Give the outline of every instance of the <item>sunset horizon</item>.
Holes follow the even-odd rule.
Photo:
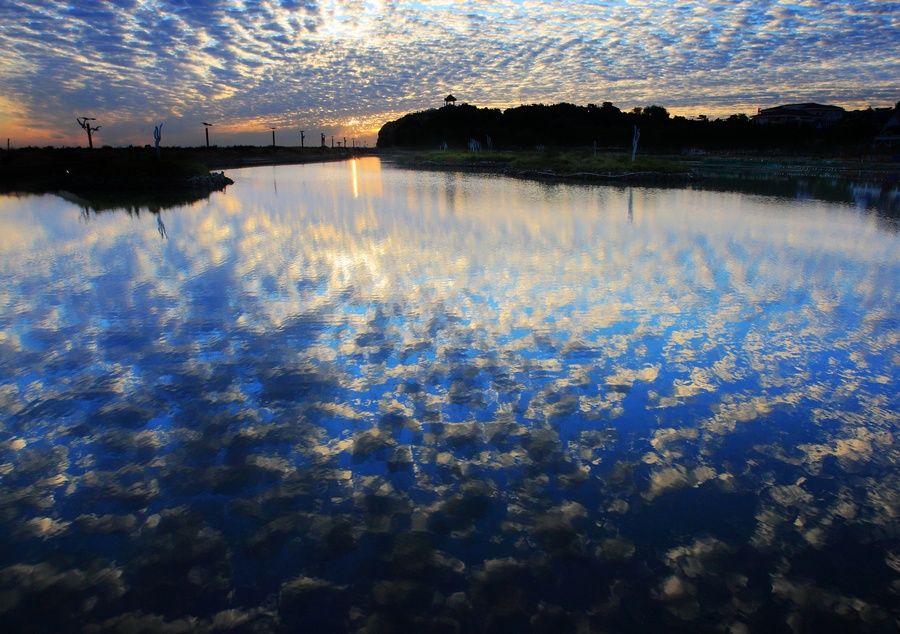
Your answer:
[[[284,125],[280,127],[258,123],[210,124],[211,145],[220,147],[239,146],[271,146],[272,127],[276,127],[276,145],[286,147],[316,147],[321,145],[320,134],[325,134],[327,148],[333,143],[341,147],[345,139],[348,147],[375,147],[379,131],[383,125],[411,113],[442,107],[442,105],[425,106],[407,111],[371,116],[374,127],[364,127],[362,122],[355,118],[345,124],[316,126]],[[842,105],[828,100],[816,102],[808,100],[796,99],[749,108],[739,108],[718,112],[699,106],[675,110],[662,103],[630,104],[625,106],[612,103],[624,113],[649,106],[664,107],[672,117],[696,118],[702,115],[712,120],[743,114],[751,117],[764,109],[787,104],[818,103],[840,107],[847,111],[873,109],[890,110],[893,104],[887,101],[882,104],[863,103]],[[97,146],[121,147],[151,145],[154,125],[150,120],[143,125],[134,126],[135,132],[123,132],[124,126],[113,119],[96,118],[101,130],[92,134]],[[79,147],[88,145],[84,131],[78,128],[77,117],[73,117],[73,129],[42,134],[36,129],[33,136],[7,136],[11,148],[36,147]],[[168,130],[178,130],[177,138],[184,142],[176,142],[174,135],[166,134],[162,146],[200,147],[206,144],[203,124],[194,124],[193,120],[172,119],[164,121]],[[460,100],[460,105],[471,105],[481,109],[497,109],[502,111],[528,105],[552,105],[556,103],[574,103],[567,100],[556,102],[540,102],[499,105],[482,105]],[[114,133],[116,142],[106,140]],[[586,106],[588,102],[573,105]],[[26,134],[32,129],[25,128]]]
[[[472,3],[460,9],[451,4],[391,2],[282,2],[180,5],[166,2],[71,5],[61,2],[13,2],[0,9],[6,52],[0,64],[0,130],[11,146],[83,146],[85,139],[76,117],[96,117],[98,145],[122,146],[152,144],[154,127],[164,123],[162,145],[197,146],[205,143],[203,122],[211,123],[210,142],[216,145],[267,145],[274,127],[278,145],[300,146],[300,130],[306,132],[306,144],[319,145],[319,134],[373,146],[380,126],[407,113],[440,107],[446,94],[481,108],[508,108],[532,103],[612,103],[624,111],[657,104],[676,116],[718,118],[788,103],[816,102],[856,110],[892,107],[899,97],[896,82],[900,67],[894,40],[900,21],[888,3],[858,2],[837,6],[819,2],[755,4],[675,2]]]

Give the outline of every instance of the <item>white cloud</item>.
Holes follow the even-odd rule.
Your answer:
[[[692,1],[615,3],[469,2],[464,4],[361,1],[237,3],[232,9],[214,3],[97,3],[75,6],[47,0],[38,3],[10,2],[0,8],[5,53],[0,63],[0,75],[9,99],[27,111],[0,111],[15,136],[38,138],[60,133],[70,144],[81,142],[71,118],[86,111],[105,122],[99,137],[103,143],[144,142],[146,122],[165,118],[177,144],[193,144],[199,138],[194,121],[216,119],[221,143],[232,134],[266,130],[268,123],[323,128],[329,134],[352,116],[367,122],[350,133],[369,134],[399,113],[438,105],[448,90],[462,100],[484,106],[509,106],[521,103],[565,101],[583,103],[610,100],[624,108],[656,102],[669,108],[726,114],[798,99],[820,100],[854,106],[894,103],[900,55],[895,52],[897,19],[888,3],[701,3]]]

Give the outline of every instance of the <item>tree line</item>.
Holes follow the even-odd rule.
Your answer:
[[[760,125],[743,113],[713,120],[702,115],[694,119],[671,115],[665,107],[652,105],[624,112],[610,102],[582,106],[568,103],[523,105],[504,110],[467,105],[452,105],[408,114],[383,126],[379,132],[377,147],[440,148],[465,149],[471,139],[483,140],[490,136],[495,149],[532,149],[538,146],[568,148],[596,146],[605,149],[627,149],[631,147],[635,125],[641,131],[641,149],[657,152],[700,150],[795,151],[807,153],[865,153],[871,150],[873,139],[890,116],[890,111],[872,109],[846,112],[840,123],[826,128],[810,124]]]

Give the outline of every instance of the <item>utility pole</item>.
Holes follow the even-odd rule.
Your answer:
[[[89,144],[89,149],[93,149],[92,138],[92,132],[98,131],[101,127],[99,126],[94,127],[88,122],[97,120],[96,118],[90,117],[81,117],[76,119],[79,124],[87,133]]]
[[[633,145],[632,158],[631,156],[632,162],[634,162],[640,136],[640,132],[639,128],[635,124],[634,129]]]
[[[208,131],[212,124],[206,122],[202,122],[202,123],[205,127],[206,141],[206,147],[208,148],[210,147],[209,138],[209,133]]]
[[[274,127],[269,128],[272,130],[272,146],[274,150],[276,146],[275,143],[275,132],[276,128]]]
[[[155,146],[158,160],[161,160],[160,150],[161,134],[161,129],[163,124],[162,123],[155,127],[154,132]]]
[[[301,130],[300,132],[301,140],[301,148],[304,148],[304,142],[305,136],[304,131]]]

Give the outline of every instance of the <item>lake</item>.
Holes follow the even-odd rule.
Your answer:
[[[826,200],[795,188],[776,196],[705,185],[659,188],[542,183],[478,174],[414,171],[366,158],[340,163],[230,170],[236,185],[190,206],[96,212],[78,201],[52,196],[0,196],[0,629],[4,631],[170,632],[797,632],[900,631],[900,235],[895,193],[856,186],[856,201]]]

